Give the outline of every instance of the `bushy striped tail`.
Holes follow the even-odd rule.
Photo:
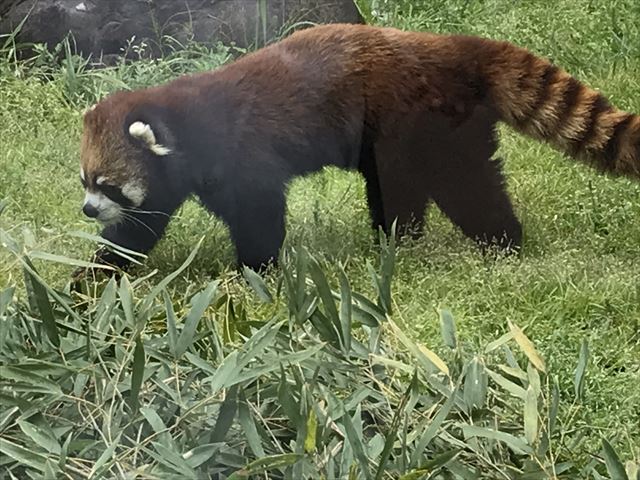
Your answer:
[[[563,152],[600,170],[640,179],[640,116],[615,109],[602,94],[584,85],[564,71],[547,60],[536,56],[526,50],[507,43],[497,43],[498,48],[494,62],[487,66],[486,77],[492,102],[505,122],[524,134],[546,141]]]

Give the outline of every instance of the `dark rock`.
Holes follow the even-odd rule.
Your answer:
[[[120,54],[132,37],[149,45],[152,56],[162,52],[163,37],[170,36],[182,42],[193,39],[198,42],[213,43],[221,41],[227,44],[234,42],[238,47],[260,46],[295,29],[306,27],[313,23],[362,23],[362,19],[353,0],[0,0],[0,35],[12,32],[28,14],[27,19],[15,39],[20,43],[46,43],[50,49],[58,44],[68,32],[72,33],[78,53],[95,56]]]

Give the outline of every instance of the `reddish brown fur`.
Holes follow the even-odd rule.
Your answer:
[[[182,77],[166,85],[110,96],[85,116],[82,162],[88,175],[145,176],[140,148],[123,134],[129,120],[162,118],[154,128],[164,143],[189,152],[189,157],[204,156],[212,169],[225,157],[233,158],[233,181],[252,188],[251,180],[275,175],[274,183],[332,164],[362,170],[370,187],[368,193],[375,222],[389,225],[389,216],[421,216],[421,209],[431,197],[470,235],[495,234],[504,229],[519,238],[519,227],[503,188],[499,166],[482,163],[494,153],[493,124],[500,119],[525,134],[548,142],[568,154],[604,171],[640,179],[640,117],[614,109],[601,94],[585,86],[549,62],[507,42],[457,35],[438,35],[359,25],[327,25],[297,32],[286,39],[248,55],[216,71]],[[478,212],[495,218],[482,225],[473,218]],[[482,177],[486,185],[474,185],[475,177]],[[455,198],[457,187],[467,206]],[[198,196],[207,193],[194,183]],[[323,147],[334,153],[323,157]],[[208,159],[213,150],[221,157]]]
[[[435,110],[463,117],[480,103],[497,109],[500,119],[527,135],[550,142],[572,156],[579,157],[605,170],[636,177],[640,177],[640,120],[638,116],[617,110],[599,93],[581,84],[565,72],[548,61],[510,43],[459,35],[438,35],[359,25],[337,25],[333,24],[300,31],[276,44],[253,53],[217,71],[183,77],[167,85],[107,99],[101,109],[106,114],[100,121],[88,116],[85,125],[92,141],[101,136],[111,136],[114,129],[119,135],[120,123],[132,107],[149,101],[179,111],[203,90],[215,84],[238,83],[244,79],[264,92],[265,98],[255,113],[262,119],[263,125],[278,131],[285,129],[280,120],[285,112],[272,110],[271,106],[286,104],[286,99],[314,88],[313,82],[292,85],[284,72],[296,67],[297,55],[304,56],[308,51],[321,52],[317,81],[330,84],[336,96],[317,100],[336,104],[338,112],[350,108],[362,108],[364,98],[367,121],[384,128],[397,122],[410,112]],[[82,156],[89,171],[100,164],[100,154]],[[296,125],[286,125],[287,135],[296,136]],[[120,143],[106,138],[100,141],[112,146]],[[317,121],[325,122],[325,118],[319,115]],[[297,108],[294,102],[288,108]]]

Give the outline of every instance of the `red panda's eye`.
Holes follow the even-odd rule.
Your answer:
[[[102,192],[102,193],[115,202],[121,205],[126,206],[131,205],[131,201],[127,197],[123,195],[120,187],[113,185],[101,184],[96,187]]]

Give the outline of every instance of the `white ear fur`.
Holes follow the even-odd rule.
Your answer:
[[[96,108],[97,104],[94,104],[90,106],[85,108],[82,112],[82,115],[83,117],[88,113],[92,111]]]
[[[171,153],[170,149],[156,142],[156,138],[151,126],[140,121],[136,121],[129,126],[129,132],[132,137],[142,140],[150,149],[154,153],[159,156],[164,156]]]

